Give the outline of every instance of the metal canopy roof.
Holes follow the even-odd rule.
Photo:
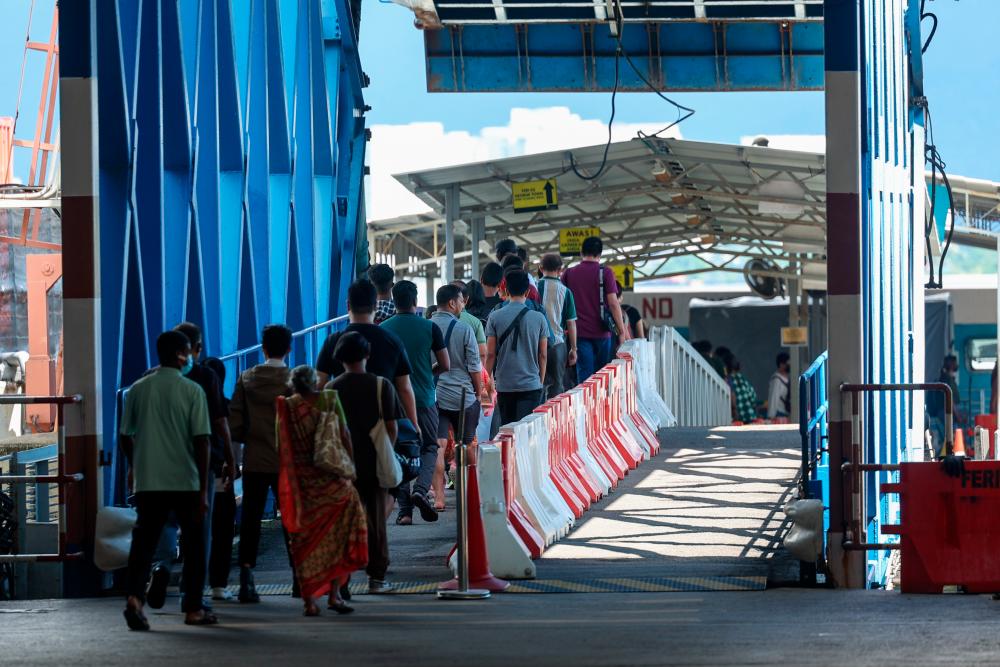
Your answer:
[[[741,272],[748,258],[768,259],[782,264],[780,273],[787,276],[797,273],[786,265],[791,260],[805,262],[805,273],[825,279],[825,185],[823,156],[814,153],[653,138],[611,144],[604,170],[593,180],[580,179],[571,169],[570,152],[581,174],[593,176],[600,170],[604,145],[396,175],[397,179],[437,212],[444,215],[448,190],[457,187],[459,208],[456,217],[469,223],[484,219],[487,239],[512,237],[534,256],[558,250],[559,228],[598,226],[613,260],[637,264],[637,279],[672,276],[670,262],[680,257],[697,256],[704,268],[680,270],[683,274],[717,270]],[[514,213],[510,183],[545,178],[557,179],[559,209],[532,213]],[[374,229],[389,234],[415,221],[374,222]]]
[[[822,20],[823,0],[644,0],[622,0],[621,7],[625,21],[647,22],[652,21],[710,21],[714,20],[737,21],[786,19],[791,20]],[[608,21],[610,1],[604,0],[433,0],[439,21],[443,24],[568,22]]]
[[[426,84],[429,92],[562,91],[648,91],[651,85],[662,91],[821,90],[824,84],[823,0],[547,0],[394,0],[414,11],[417,26],[425,31]],[[623,23],[620,32],[612,19],[619,12]],[[619,46],[628,59],[619,58]]]
[[[749,258],[769,259],[779,267],[777,274],[788,279],[802,274],[806,288],[824,288],[826,275],[825,155],[816,153],[670,139],[645,138],[610,144],[605,170],[594,180],[583,180],[571,170],[570,154],[582,175],[596,175],[603,159],[603,145],[399,174],[394,177],[426,203],[433,212],[369,223],[369,232],[384,254],[397,256],[397,266],[413,269],[441,261],[445,209],[450,188],[457,188],[456,258],[467,264],[473,249],[468,237],[473,227],[484,227],[482,255],[492,255],[492,243],[501,238],[512,237],[536,259],[543,253],[558,251],[558,229],[573,227],[600,227],[608,262],[635,264],[637,281],[714,271],[741,273]],[[1000,184],[951,175],[958,217],[954,242],[995,248],[1000,221]],[[511,183],[546,178],[556,178],[559,209],[530,213],[513,212]],[[696,265],[677,266],[681,257],[698,257]]]

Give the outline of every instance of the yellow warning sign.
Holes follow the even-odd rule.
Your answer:
[[[515,212],[526,212],[550,210],[558,208],[558,196],[556,179],[545,179],[511,184],[513,208]]]
[[[808,345],[808,331],[807,327],[781,327],[781,347],[802,347]]]
[[[593,227],[579,227],[577,228],[565,228],[559,230],[559,251],[561,255],[568,256],[576,255],[580,254],[583,241],[587,238],[600,236],[600,229]]]
[[[635,268],[633,264],[619,264],[617,265],[610,265],[610,267],[613,271],[616,279],[622,286],[623,290],[631,290],[634,288]]]

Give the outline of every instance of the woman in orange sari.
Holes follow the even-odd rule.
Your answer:
[[[277,422],[280,463],[279,487],[282,520],[290,535],[290,549],[307,616],[318,616],[320,612],[315,600],[328,594],[328,608],[340,614],[350,613],[354,609],[345,603],[339,591],[346,585],[352,572],[365,567],[367,563],[367,528],[365,511],[351,479],[324,471],[313,464],[317,429],[321,427],[325,413],[334,412],[338,417],[341,441],[353,459],[353,453],[342,407],[335,391],[316,391],[317,372],[309,366],[298,366],[292,371],[291,382],[294,395],[277,399]]]

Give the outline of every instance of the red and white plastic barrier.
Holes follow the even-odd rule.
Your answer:
[[[618,357],[579,386],[546,402],[523,420],[502,427],[497,441],[480,446],[479,479],[482,490],[481,508],[490,566],[502,578],[529,578],[535,576],[531,559],[538,558],[547,546],[563,537],[592,504],[611,491],[627,473],[659,452],[658,428],[676,424],[657,388],[657,347],[644,341],[633,341],[621,347]]]

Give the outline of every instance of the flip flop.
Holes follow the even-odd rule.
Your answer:
[[[354,612],[354,608],[342,602],[338,602],[340,603],[328,604],[327,608],[341,615],[349,614]]]
[[[205,611],[202,616],[195,620],[190,620],[185,617],[184,623],[185,625],[196,626],[204,626],[217,625],[219,622],[217,617],[212,613]]]
[[[124,617],[130,630],[135,631],[150,631],[150,626],[148,620],[143,614],[136,609],[131,607],[127,607],[123,612]]]

